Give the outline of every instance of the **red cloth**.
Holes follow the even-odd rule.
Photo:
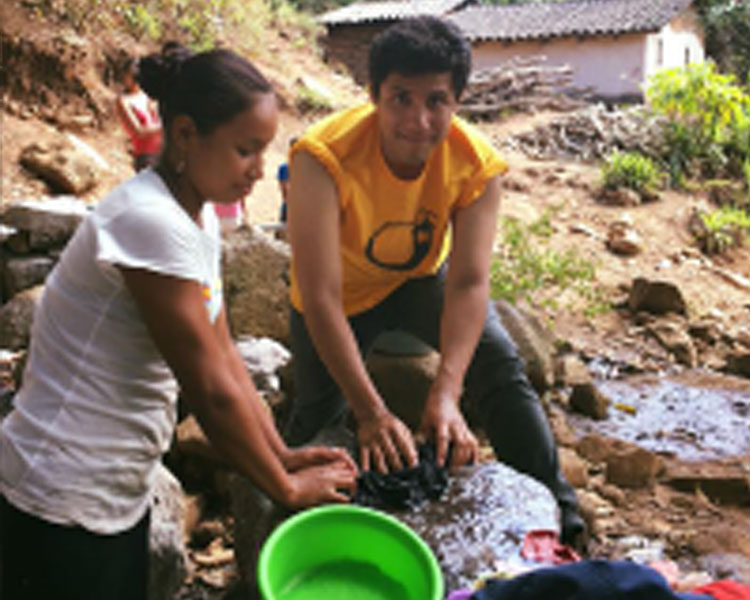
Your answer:
[[[717,600],[750,600],[750,587],[730,580],[720,580],[722,581],[713,582],[690,591],[691,593],[700,594],[706,594],[711,596]]]
[[[157,154],[161,151],[162,135],[161,131],[156,132],[146,137],[140,138],[126,126],[131,138],[133,149],[135,155],[148,154]],[[146,111],[138,107],[133,107],[134,112],[142,126],[149,126],[159,122],[159,115],[150,105]]]
[[[526,559],[532,561],[549,563],[553,565],[559,565],[577,562],[581,560],[580,556],[571,548],[560,543],[557,535],[554,531],[548,530],[534,530],[527,533],[523,541],[521,552],[521,556]]]

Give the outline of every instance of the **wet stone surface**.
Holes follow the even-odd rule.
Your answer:
[[[486,463],[462,468],[450,476],[448,486],[439,500],[425,502],[413,510],[385,510],[413,529],[433,550],[443,573],[446,592],[472,585],[479,576],[495,572],[497,562],[517,558],[526,532],[536,529],[558,530],[557,505],[550,492],[541,483],[500,463]],[[288,514],[280,510],[244,478],[235,477],[232,483],[235,553],[243,582],[237,598],[257,598],[254,577],[258,554],[266,537]],[[328,434],[322,438],[330,444]]]
[[[686,373],[678,378],[635,377],[597,382],[599,389],[613,400],[606,420],[595,422],[579,415],[569,414],[569,422],[580,435],[596,432],[608,436],[635,443],[651,451],[674,456],[686,461],[697,461],[731,457],[750,453],[750,429],[747,424],[750,411],[750,381],[728,376],[697,373]]]
[[[534,529],[549,529],[557,531],[557,508],[551,493],[541,484],[533,479],[499,463],[487,463],[478,466],[462,468],[450,478],[448,487],[439,501],[427,502],[412,511],[388,511],[394,516],[412,528],[432,549],[441,565],[447,592],[464,587],[470,587],[479,576],[493,572],[497,561],[506,560],[517,556],[525,533]]]

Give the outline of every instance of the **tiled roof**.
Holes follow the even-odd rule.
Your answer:
[[[692,0],[577,0],[560,3],[537,3],[497,6],[473,6],[446,16],[453,21],[470,41],[493,40],[510,41],[528,39],[539,39],[564,36],[586,36],[658,31],[691,4]]]
[[[469,2],[467,0],[385,0],[387,1],[357,2],[326,13],[319,20],[326,25],[345,25],[360,24],[378,21],[394,21],[406,18],[427,15],[441,16]]]

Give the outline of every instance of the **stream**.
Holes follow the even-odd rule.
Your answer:
[[[597,380],[598,389],[612,400],[607,419],[598,421],[573,413],[568,414],[569,422],[579,436],[592,432],[635,443],[648,450],[664,455],[670,455],[685,461],[711,460],[750,454],[750,380],[711,372],[688,371],[678,375],[652,376],[627,376],[610,379]]]

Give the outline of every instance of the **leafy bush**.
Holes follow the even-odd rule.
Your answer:
[[[659,71],[652,78],[647,89],[647,98],[653,111],[666,117],[667,122],[665,159],[669,167],[672,185],[680,185],[686,175],[716,176],[726,173],[739,176],[739,167],[749,155],[750,149],[750,95],[736,83],[734,76],[718,73],[713,62]]]
[[[637,152],[616,152],[608,158],[602,167],[602,177],[604,186],[610,188],[625,187],[641,193],[650,193],[661,186],[662,174],[659,168],[653,160]]]
[[[304,86],[298,86],[295,98],[295,106],[303,114],[309,113],[324,114],[331,112],[334,108],[329,99],[324,95]]]
[[[490,280],[492,298],[502,298],[513,303],[521,299],[533,303],[546,294],[539,294],[539,298],[535,298],[537,292],[549,292],[545,295],[550,298],[566,288],[572,288],[586,304],[585,313],[591,314],[608,310],[610,305],[603,301],[601,292],[594,288],[595,266],[572,250],[561,253],[544,247],[544,239],[550,237],[552,230],[549,213],[528,226],[515,219],[503,218],[500,223],[502,244],[492,262]],[[539,304],[556,307],[555,299],[542,299]]]
[[[702,14],[706,32],[706,51],[720,66],[723,71],[734,73],[740,81],[750,81],[750,2],[728,2],[724,0],[703,0],[703,6],[698,5]]]
[[[750,214],[743,209],[730,206],[724,206],[712,211],[705,211],[698,213],[703,226],[699,232],[694,233],[703,251],[709,254],[714,254],[724,252],[732,247],[742,245],[750,232]]]

